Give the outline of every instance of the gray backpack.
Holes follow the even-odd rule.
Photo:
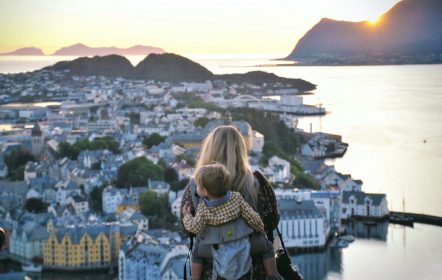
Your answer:
[[[252,268],[252,260],[250,256],[250,247],[249,236],[253,233],[253,229],[246,223],[244,219],[240,218],[239,219],[219,226],[208,226],[197,238],[197,242],[204,244],[210,244],[213,262],[212,280],[215,280],[219,276],[227,280],[235,280],[246,274]],[[192,202],[196,210],[200,201],[199,197],[195,196],[196,190],[196,186],[192,179],[190,185],[192,196]]]

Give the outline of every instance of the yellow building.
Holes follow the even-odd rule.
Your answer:
[[[58,229],[53,227],[52,222],[49,222],[47,227],[50,235],[44,246],[43,258],[45,268],[53,269],[72,270],[77,270],[105,268],[116,264],[121,243],[121,230],[119,224],[103,224],[95,225],[73,226],[61,228]],[[133,234],[131,230],[129,234]]]
[[[128,209],[132,209],[136,211],[139,211],[140,209],[138,200],[134,197],[124,197],[123,201],[119,204],[117,209],[116,214],[120,214],[124,211]]]

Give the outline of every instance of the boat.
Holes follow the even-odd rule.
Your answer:
[[[411,217],[403,216],[405,215],[390,214],[389,221],[390,223],[403,225],[405,226],[414,227],[414,219]]]
[[[22,270],[26,272],[28,272],[37,273],[42,272],[42,265],[33,263],[23,263],[21,266]]]
[[[337,241],[332,245],[331,246],[331,247],[336,248],[344,248],[348,247],[349,243],[342,239],[337,239]]]
[[[348,243],[351,243],[355,241],[355,240],[354,236],[350,235],[344,235],[346,236],[341,236],[339,239],[343,240]]]
[[[405,216],[405,205],[404,192],[402,201],[403,207],[403,212],[401,213],[390,213],[389,218],[389,222],[394,224],[398,224],[411,227],[414,227],[414,218],[410,216]]]

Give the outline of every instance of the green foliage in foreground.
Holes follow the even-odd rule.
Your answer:
[[[103,186],[94,186],[90,194],[91,200],[91,207],[94,211],[98,212],[102,212],[102,193],[105,187],[105,184],[101,185]]]
[[[33,155],[26,151],[19,149],[21,150],[13,150],[10,154],[6,155],[4,161],[8,168],[8,177],[12,180],[23,180],[24,178],[24,170],[25,166],[28,161],[35,161],[35,159]]]
[[[148,179],[159,180],[163,180],[164,176],[162,167],[153,163],[145,157],[138,157],[121,165],[118,171],[116,185],[117,187],[140,186],[146,186]]]
[[[205,117],[201,117],[197,119],[193,123],[195,127],[202,127],[202,128],[206,126],[209,121],[209,119]]]
[[[119,144],[111,137],[105,137],[101,138],[96,138],[91,142],[87,139],[77,141],[72,145],[68,142],[61,142],[58,147],[58,158],[62,158],[67,157],[73,160],[76,160],[80,152],[86,150],[91,150],[108,149],[114,153],[118,153],[120,152],[119,148]]]
[[[153,191],[148,191],[143,193],[142,193],[139,199],[139,203],[141,211],[145,216],[149,218],[149,227],[153,229],[158,228],[163,228],[171,230],[177,230],[177,220],[175,216],[171,212],[168,203],[168,197],[166,194],[160,195]]]
[[[147,147],[146,148],[150,149],[150,148],[159,144],[163,142],[166,138],[162,136],[157,133],[154,133],[150,135],[150,136],[143,139],[143,145]]]
[[[41,199],[37,198],[30,198],[26,201],[25,205],[25,209],[29,212],[34,213],[43,213],[47,212],[47,206]]]
[[[291,164],[291,173],[295,175],[294,187],[303,188],[311,188],[316,189],[318,187],[311,176],[304,173],[302,167],[294,158],[298,148],[300,148],[300,137],[291,129],[287,128],[283,122],[279,118],[278,114],[269,113],[251,109],[242,109],[233,109],[231,112],[235,120],[242,120],[246,121],[256,130],[263,134],[265,141],[263,149],[263,154],[260,160],[260,165],[267,165],[269,159],[273,156],[277,156],[290,162]]]
[[[208,110],[210,112],[216,111],[220,112],[225,111],[213,103],[207,103],[199,96],[193,93],[185,93],[175,97],[180,103],[182,107],[186,106],[190,108],[204,108]]]

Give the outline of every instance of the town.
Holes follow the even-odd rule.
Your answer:
[[[20,262],[24,270],[38,272],[43,270],[66,271],[100,270],[118,272],[118,279],[183,279],[183,267],[188,251],[188,239],[181,232],[179,222],[181,199],[184,188],[194,173],[194,164],[203,140],[218,125],[230,124],[236,126],[244,137],[253,170],[260,170],[274,185],[281,217],[279,224],[286,246],[294,250],[322,250],[337,235],[346,233],[345,221],[355,218],[373,222],[388,219],[389,212],[386,194],[363,193],[363,182],[324,163],[324,159],[343,156],[348,146],[339,135],[302,130],[297,127],[297,115],[324,115],[326,108],[304,105],[298,89],[280,82],[255,84],[244,82],[227,82],[221,79],[202,82],[186,82],[176,83],[93,76],[70,75],[68,71],[41,70],[35,72],[0,76],[0,117],[0,211],[0,224],[7,232],[7,243],[1,252],[0,258]],[[269,99],[264,96],[278,96],[280,99]]]

